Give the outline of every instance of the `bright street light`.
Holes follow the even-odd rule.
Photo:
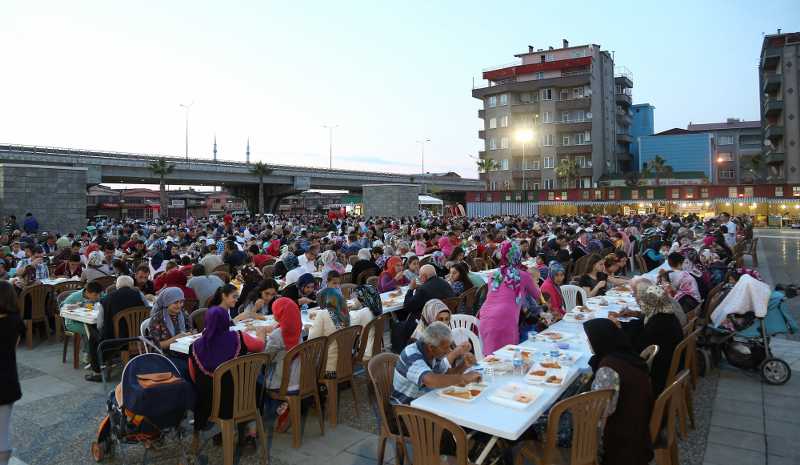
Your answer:
[[[532,141],[534,137],[534,132],[530,129],[520,129],[515,132],[515,139],[520,142],[525,143]]]

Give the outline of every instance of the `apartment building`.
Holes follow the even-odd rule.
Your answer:
[[[759,65],[759,90],[761,106],[761,120],[765,159],[768,167],[767,181],[775,183],[800,183],[800,32],[784,33],[779,29],[777,34],[766,35],[763,39]]]
[[[639,153],[638,138],[644,136],[654,135],[654,113],[655,107],[649,103],[633,104],[630,110],[632,121],[630,128],[630,132],[632,139],[630,146],[630,152],[633,157],[633,166],[638,168],[640,163],[638,157]]]
[[[473,88],[471,95],[484,103],[477,115],[484,121],[478,136],[484,141],[484,150],[479,153],[481,160],[492,160],[495,166],[487,172],[479,173],[491,190],[517,190],[530,191],[563,187],[592,187],[604,174],[616,172],[630,164],[632,159],[627,149],[631,141],[629,130],[617,129],[617,125],[628,127],[632,82],[629,75],[615,78],[613,58],[597,44],[571,46],[565,39],[561,48],[535,49],[530,45],[527,52],[516,55],[517,63],[484,70],[482,76],[486,83],[484,87]],[[556,168],[561,160],[572,161],[578,169],[568,178],[558,176]]]
[[[744,121],[734,118],[728,118],[725,122],[719,123],[688,124],[687,128],[688,132],[709,134],[714,138],[715,152],[712,160],[715,165],[716,180],[712,181],[718,184],[762,183],[766,181],[766,167],[752,162],[753,156],[762,154],[761,121]]]

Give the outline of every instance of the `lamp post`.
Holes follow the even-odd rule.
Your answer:
[[[424,153],[425,145],[426,143],[431,141],[431,139],[427,138],[424,139],[415,141],[421,146],[421,174],[423,175],[425,174],[424,161]]]
[[[332,143],[333,131],[334,129],[339,127],[339,125],[324,125],[321,127],[328,129],[329,133],[329,169],[332,169]]]
[[[189,104],[179,104],[179,106],[185,109],[185,156],[187,163],[189,159],[188,154],[189,127],[189,112],[191,107],[194,103],[194,100]]]
[[[522,190],[525,191],[527,186],[526,187],[525,168],[525,144],[533,140],[534,135],[533,130],[529,129],[518,129],[515,134],[515,139],[522,143]]]

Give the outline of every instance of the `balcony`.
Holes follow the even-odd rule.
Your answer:
[[[576,121],[556,122],[556,129],[558,133],[577,132],[591,131],[592,125],[591,120],[586,120],[584,121]]]
[[[592,150],[592,144],[585,144],[581,145],[559,146],[556,149],[556,154],[561,156],[562,155],[588,154],[591,154]]]
[[[782,84],[782,75],[775,73],[766,73],[764,80],[764,85],[763,92],[770,94],[778,92]]]
[[[557,111],[568,110],[583,109],[587,109],[587,110],[591,108],[591,97],[582,97],[582,98],[563,100],[558,100],[555,107]]]
[[[775,141],[781,139],[784,135],[784,126],[770,125],[765,130],[765,138]]]
[[[478,118],[483,119],[485,118],[485,110],[483,109],[479,109],[478,112]]]
[[[783,52],[782,48],[766,48],[762,56],[762,68],[765,70],[772,70],[776,69],[780,61]]]
[[[785,160],[785,154],[782,152],[774,152],[774,151],[766,154],[765,158],[768,165],[776,165],[783,164]]]
[[[616,157],[618,161],[632,161],[633,157],[632,156],[629,152],[616,152]]]
[[[632,122],[632,119],[628,112],[624,110],[618,109],[617,109],[616,113],[617,121],[624,124],[621,125],[626,126],[630,126]]]
[[[633,85],[632,81],[628,75],[622,74],[615,77],[615,83],[616,85],[620,85],[626,88],[631,88],[634,86]]]
[[[626,143],[630,144],[632,141],[632,136],[629,134],[623,133],[615,135],[618,142]]]
[[[783,110],[784,105],[783,101],[772,99],[768,99],[765,103],[764,108],[764,112],[765,116],[770,117],[776,117],[780,115]]]
[[[616,102],[619,103],[629,106],[632,104],[632,98],[630,95],[623,93],[617,93],[616,96]]]
[[[527,102],[529,103],[525,103],[515,104],[511,106],[511,113],[538,113],[539,109],[539,104],[537,103]]]
[[[480,88],[472,88],[472,97],[482,99],[486,96],[503,93],[529,92],[548,87],[577,87],[591,83],[591,72],[577,72],[579,73],[544,79],[539,79],[520,81],[513,79],[506,82],[496,84],[492,83],[489,86]]]
[[[479,130],[478,133],[479,140],[480,139],[484,140],[486,135],[486,131],[484,130]]]

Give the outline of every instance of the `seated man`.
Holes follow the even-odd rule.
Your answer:
[[[441,388],[456,385],[463,385],[479,381],[481,375],[476,372],[464,373],[465,370],[475,364],[475,359],[473,355],[468,353],[462,355],[461,351],[451,351],[452,337],[450,328],[442,322],[434,322],[423,331],[420,339],[406,347],[402,352],[395,368],[393,380],[393,392],[390,401],[395,404],[409,404],[414,400],[432,389]],[[463,357],[463,363],[456,367],[451,366],[458,357]]]
[[[422,284],[417,286],[416,281],[411,281],[407,292],[404,299],[404,309],[396,315],[402,322],[409,314],[415,319],[419,319],[422,309],[427,302],[432,299],[438,299],[443,300],[456,296],[452,288],[448,282],[437,276],[436,269],[430,264],[420,267],[419,280]]]
[[[99,300],[103,289],[97,281],[88,282],[84,289],[75,291],[64,299],[61,304],[61,309],[68,305],[76,305],[86,306],[90,304],[96,304]],[[85,341],[88,336],[86,332],[86,327],[84,323],[68,319],[64,320],[65,329],[81,336]],[[85,351],[88,347],[88,344],[83,344]]]

